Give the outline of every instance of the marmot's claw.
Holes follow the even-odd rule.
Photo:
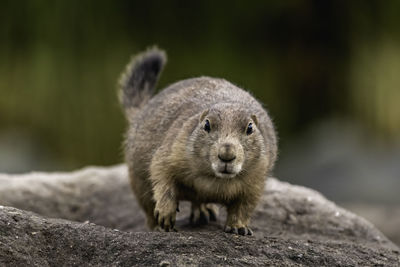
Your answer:
[[[232,233],[238,235],[253,235],[253,231],[248,227],[247,226],[241,227],[238,228],[238,227],[225,226],[224,232],[225,231],[227,233]]]
[[[153,230],[153,231],[162,232],[177,232],[179,231],[175,228],[168,228],[168,230],[166,229],[161,228],[161,226],[156,226]]]
[[[205,225],[209,223],[210,219],[209,220],[209,215],[202,211],[194,211],[196,212],[192,212],[190,216],[190,223],[192,224]]]
[[[154,213],[155,220],[158,224],[159,213],[160,212],[156,211]]]
[[[251,235],[249,236],[253,235],[253,233],[251,229],[247,227],[242,227],[238,229],[238,233],[241,235]]]
[[[190,217],[190,223],[192,224],[196,224],[203,225],[207,224],[211,221],[217,221],[218,211],[218,207],[214,204],[200,204],[200,206],[192,206],[192,209]]]
[[[160,228],[167,232],[171,231],[175,231],[174,230],[176,214],[175,208],[172,212],[164,212],[156,209],[154,212],[155,221]]]
[[[215,209],[211,207],[207,207],[207,209],[209,213],[209,220],[212,221],[217,221],[218,211]]]

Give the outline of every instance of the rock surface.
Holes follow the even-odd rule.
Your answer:
[[[188,225],[188,205],[183,205],[178,217],[178,233],[145,232],[143,215],[131,193],[125,166],[122,165],[110,168],[89,168],[71,173],[11,175],[0,175],[0,240],[0,265],[12,266],[19,265],[55,266],[62,265],[106,265],[139,266],[156,265],[160,266],[177,265],[284,265],[290,266],[305,265],[332,265],[347,266],[364,265],[400,266],[399,249],[366,220],[338,207],[313,190],[281,182],[273,178],[268,179],[264,196],[254,215],[251,226],[255,233],[253,237],[236,236],[222,232],[224,214],[222,213],[218,222],[202,227],[193,227]]]
[[[340,204],[349,210],[373,223],[378,229],[382,231],[385,236],[386,236],[393,242],[398,246],[400,245],[400,204],[394,205],[373,204],[369,203],[356,203],[342,203]]]

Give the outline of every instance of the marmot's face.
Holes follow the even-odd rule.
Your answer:
[[[256,117],[243,110],[238,109],[233,106],[229,106],[222,109],[212,109],[203,113],[200,119],[199,124],[194,132],[192,137],[193,145],[192,151],[197,158],[192,164],[196,164],[195,168],[204,174],[215,176],[219,178],[233,178],[250,170],[260,159],[264,145],[263,138],[257,127],[258,122]]]

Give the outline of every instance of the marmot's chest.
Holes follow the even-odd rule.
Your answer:
[[[226,204],[230,202],[245,193],[244,184],[238,179],[233,178],[225,181],[218,178],[213,179],[207,178],[195,178],[188,181],[179,182],[177,186],[178,192],[178,200],[186,200],[203,203],[208,202]]]

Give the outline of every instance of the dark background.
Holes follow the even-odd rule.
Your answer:
[[[132,55],[154,44],[166,50],[170,58],[159,84],[160,88],[181,79],[202,75],[222,77],[250,91],[265,104],[273,118],[280,136],[280,158],[274,174],[281,179],[315,188],[334,200],[348,205],[375,207],[377,212],[388,211],[376,216],[384,220],[398,207],[400,182],[400,75],[400,1],[162,1],[44,1],[7,1],[2,1],[0,12],[0,171],[12,173],[35,171],[71,170],[88,165],[111,165],[123,161],[121,145],[125,122],[116,97],[116,84],[120,73]]]

